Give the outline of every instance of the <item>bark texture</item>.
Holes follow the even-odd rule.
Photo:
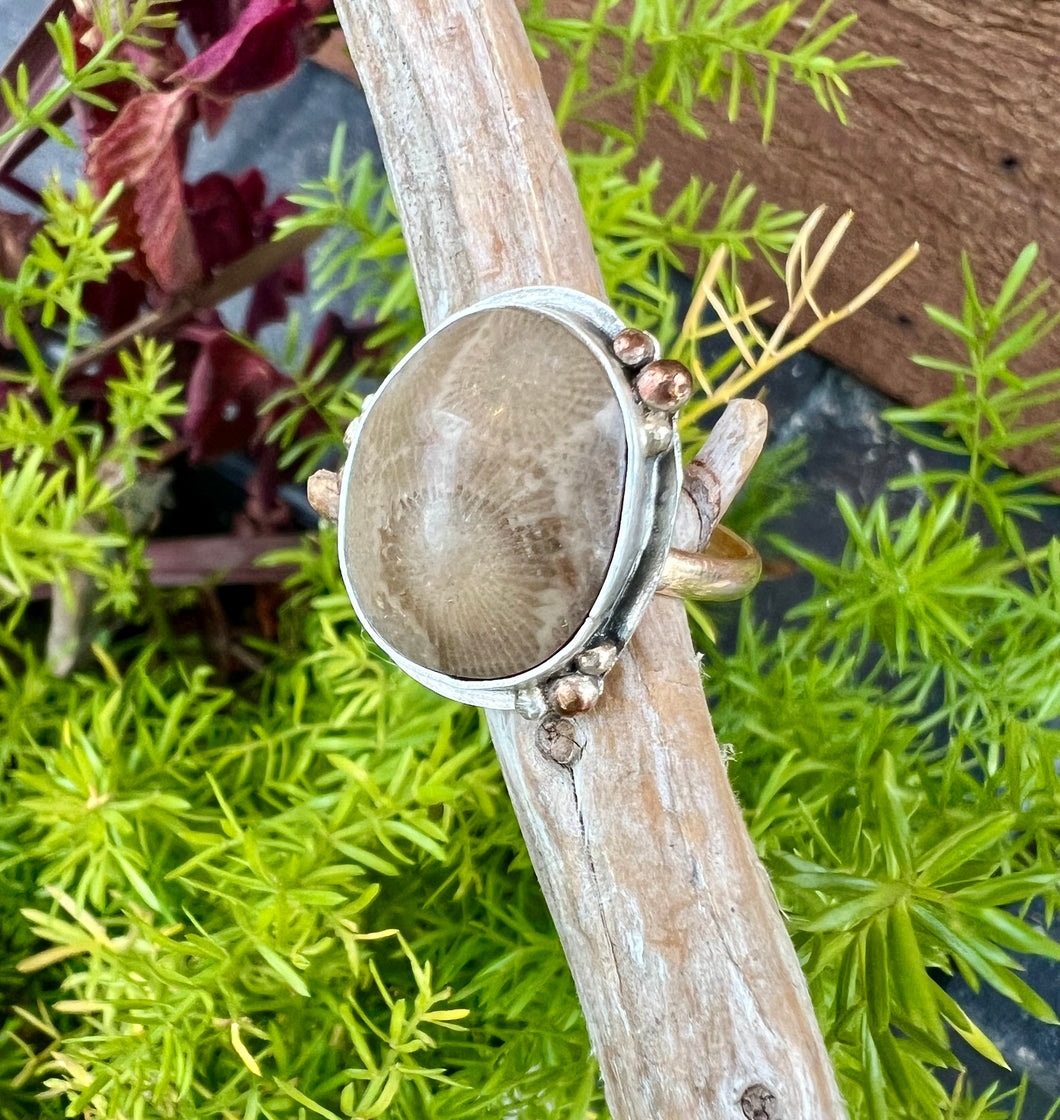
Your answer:
[[[491,715],[490,726],[515,808],[568,957],[616,1120],[741,1120],[754,1093],[776,1120],[830,1120],[844,1115],[799,965],[729,786],[704,700],[699,668],[680,602],[658,600],[608,681],[604,699],[593,714],[563,723],[561,741],[544,742],[536,726],[512,714]],[[523,284],[560,284],[603,296],[600,276],[552,116],[514,5],[505,0],[336,0],[352,57],[369,100],[404,226],[428,325],[488,294]],[[680,542],[694,547],[731,500],[761,445],[765,412],[752,402],[740,402],[705,452],[682,517]]]

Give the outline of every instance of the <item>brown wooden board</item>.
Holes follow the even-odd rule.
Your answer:
[[[856,221],[820,290],[822,307],[840,306],[914,239],[922,244],[921,258],[859,314],[820,337],[814,349],[900,400],[923,404],[947,391],[949,379],[910,362],[912,353],[957,354],[953,341],[922,314],[926,302],[959,314],[962,297],[960,254],[967,249],[984,292],[991,297],[1026,243],[1037,240],[1042,250],[1032,278],[1060,275],[1060,147],[1055,120],[1060,104],[1060,2],[1045,0],[836,0],[830,19],[856,10],[860,19],[843,41],[849,54],[861,49],[902,60],[902,66],[853,74],[846,126],[823,111],[806,89],[782,88],[773,136],[763,147],[760,124],[751,106],[731,125],[722,106],[708,107],[698,115],[710,134],[705,142],[690,141],[662,112],[653,115],[643,153],[663,160],[666,188],[674,194],[692,175],[724,185],[737,172],[759,188],[761,199],[808,211],[820,204],[856,211]],[[783,298],[782,287],[766,266],[754,264],[744,275],[750,295]],[[1034,354],[1034,368],[1060,367],[1060,333]],[[1031,448],[1016,464],[1026,469],[1054,461],[1045,447]],[[628,126],[628,106],[615,102],[600,115]],[[544,63],[546,87],[555,90],[562,79],[559,63]],[[556,7],[580,15],[590,10],[589,0],[564,0]]]

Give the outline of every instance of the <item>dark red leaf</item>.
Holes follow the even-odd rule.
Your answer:
[[[222,330],[215,330],[202,345],[189,379],[184,429],[193,461],[246,449],[260,441],[265,422],[259,415],[260,406],[285,383],[283,377],[266,359]]]
[[[259,171],[252,169],[236,179],[216,172],[185,188],[186,207],[193,226],[200,258],[208,274],[240,259],[255,245],[268,241],[274,232],[278,218],[297,211],[295,206],[282,197],[264,206],[265,180]],[[288,296],[305,292],[306,273],[303,259],[299,256],[285,262],[255,285],[246,320],[246,333],[253,336],[267,323],[283,320],[286,314]]]
[[[301,208],[286,197],[281,195],[261,211],[260,224],[257,235],[264,239],[272,237],[278,223],[281,219],[301,213]]]
[[[173,80],[181,82],[214,99],[227,100],[268,88],[290,77],[301,59],[317,45],[319,36],[310,26],[321,5],[300,0],[250,0],[231,29],[173,75]]]
[[[277,270],[256,285],[246,317],[245,332],[254,338],[260,329],[269,323],[282,321],[286,318],[288,297],[306,292],[307,278],[304,257],[300,255],[289,260]],[[259,214],[257,234],[263,241],[271,238],[280,219],[299,213],[301,208],[283,196],[279,196]]]
[[[200,49],[210,46],[229,32],[238,19],[241,12],[246,5],[247,0],[180,0],[179,14]]]
[[[245,322],[245,333],[254,338],[262,327],[270,323],[283,321],[287,315],[287,301],[290,296],[304,293],[306,286],[306,270],[303,257],[299,257],[289,261],[256,285],[248,309]]]
[[[246,531],[255,534],[272,533],[287,527],[290,522],[290,508],[280,496],[279,490],[282,479],[278,466],[278,447],[273,443],[262,448],[257,458],[257,470],[246,483],[247,499],[242,513],[235,518],[234,527],[237,532]]]
[[[207,136],[212,139],[219,132],[231,113],[233,102],[217,100],[199,92],[196,99],[199,117],[202,122]]]
[[[105,333],[109,334],[131,322],[138,315],[146,296],[146,286],[144,282],[135,278],[120,266],[112,271],[105,283],[86,283],[83,293],[84,309],[96,318]]]
[[[30,242],[40,226],[40,221],[29,214],[4,211],[0,211],[0,277],[12,279],[18,274],[29,248]]]
[[[363,359],[381,357],[380,352],[368,346],[368,340],[377,328],[375,324],[348,324],[335,312],[329,311],[321,318],[315,333],[305,368],[312,370],[321,361],[336,342],[341,344],[326,375],[328,381],[335,381],[348,375],[353,367]],[[307,409],[299,421],[297,432],[298,438],[302,439],[325,430],[327,426],[322,417],[313,409]],[[274,419],[280,419],[292,405],[288,403],[280,406]]]
[[[320,362],[336,340],[341,341],[341,347],[332,367],[332,372],[338,376],[345,376],[356,363],[366,358],[378,355],[378,351],[368,346],[368,340],[377,328],[377,324],[365,323],[349,324],[336,312],[328,311],[319,322],[314,335],[307,364],[310,369]]]
[[[264,201],[265,181],[259,170],[252,169],[237,178],[214,172],[196,183],[185,185],[184,192],[186,209],[193,228],[200,259],[207,275],[242,256],[254,245]]]
[[[135,278],[154,282],[165,292],[176,292],[197,282],[202,274],[193,229],[183,206],[182,167],[188,132],[193,120],[192,96],[188,90],[144,93],[128,102],[110,127],[87,146],[86,172],[98,195],[102,196],[118,181],[125,186],[112,214],[119,224],[114,240],[118,247],[131,249],[135,256],[125,266]]]

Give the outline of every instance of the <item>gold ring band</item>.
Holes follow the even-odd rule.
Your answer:
[[[657,593],[668,596],[709,601],[731,601],[747,595],[759,582],[762,571],[762,561],[756,549],[724,526],[717,525],[706,547],[700,553],[672,549],[666,560]]]

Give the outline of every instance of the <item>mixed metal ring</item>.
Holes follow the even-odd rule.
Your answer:
[[[655,593],[729,600],[747,593],[760,577],[761,563],[753,547],[719,526],[703,552],[670,551],[683,474],[675,415],[692,394],[692,377],[682,364],[662,359],[654,337],[624,325],[607,304],[563,288],[536,287],[506,291],[455,314],[430,333],[396,366],[350,426],[338,505],[340,566],[353,606],[367,631],[406,673],[444,696],[488,708],[514,709],[527,718],[574,714],[592,708],[610,671]]]

